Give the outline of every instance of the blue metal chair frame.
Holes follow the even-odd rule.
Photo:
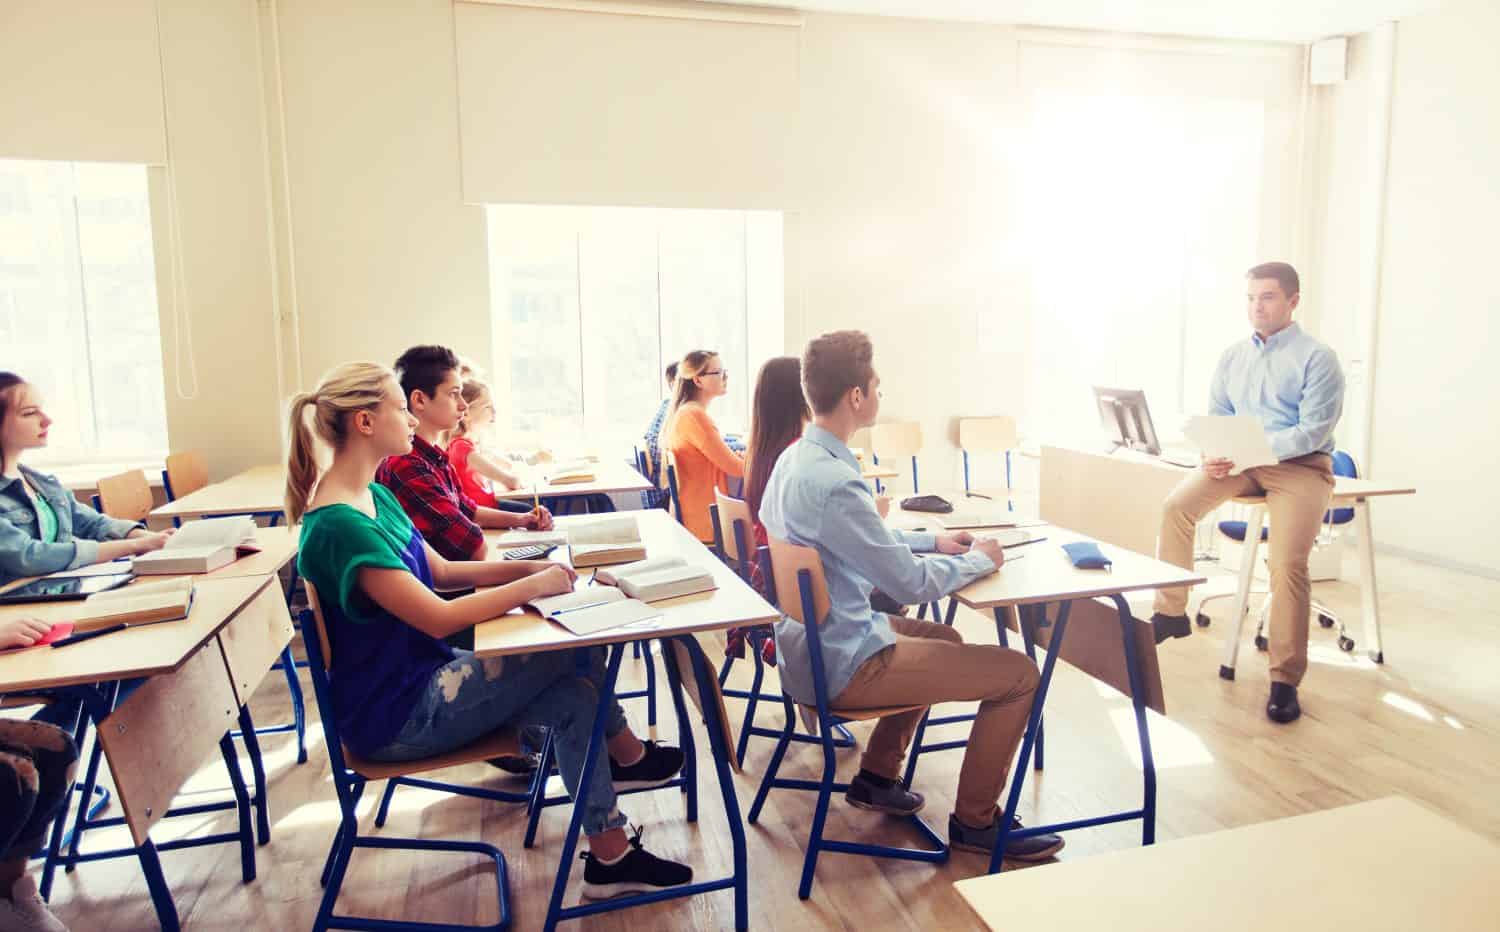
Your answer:
[[[728,760],[732,752],[723,739],[723,725],[715,701],[704,701],[703,714],[731,834],[734,870],[731,876],[660,891],[630,895],[564,908],[561,901],[574,866],[573,862],[597,752],[604,742],[603,730],[624,652],[624,643],[612,643],[583,768],[579,778],[580,789],[566,833],[544,926],[545,932],[552,932],[559,922],[718,890],[733,889],[735,897],[735,929],[748,930],[748,868],[745,837]],[[663,651],[663,661],[676,703],[686,761],[682,777],[687,788],[687,819],[697,821],[695,753],[689,719],[683,706],[680,687],[681,675],[674,652]],[[693,673],[701,696],[712,697],[714,688],[713,674],[696,641],[690,635],[673,639],[685,645],[692,659]]]
[[[749,691],[725,686],[735,660],[733,656],[726,656],[717,675],[723,696],[747,700],[747,705],[736,748],[736,759],[742,768],[750,736],[780,738],[783,731],[755,725],[755,716],[759,701],[782,702],[786,699],[780,692],[762,691],[765,667],[761,651],[766,635],[755,629],[747,637],[754,667],[752,684]],[[741,555],[732,565],[740,578],[750,585],[752,577],[749,563],[744,556],[748,551],[747,530],[742,520],[735,520],[733,524],[737,553]],[[714,549],[716,555],[725,563],[731,563],[722,540],[722,530],[717,504],[710,504],[710,511],[715,538]],[[835,725],[835,747],[842,749],[856,747],[854,738],[844,725]],[[819,736],[795,731],[791,740],[803,743],[820,743]]]
[[[918,456],[914,455],[911,458],[913,485],[913,494],[920,494],[919,487]],[[879,457],[872,449],[871,452],[872,463],[877,467],[880,463]],[[878,477],[875,481],[875,486],[877,494],[884,490],[881,481]]]
[[[341,816],[321,877],[324,893],[312,928],[316,932],[327,929],[376,930],[380,932],[443,932],[460,929],[504,930],[510,925],[509,886],[504,854],[495,846],[479,842],[360,836],[356,809],[368,781],[347,766],[332,704],[321,640],[315,635],[304,638],[315,695],[325,733],[325,741]],[[497,880],[499,922],[481,927],[462,925],[373,919],[338,915],[333,910],[354,848],[366,848],[475,853],[485,855],[494,862]],[[527,792],[511,792],[460,785],[411,776],[389,778],[374,822],[378,828],[384,825],[392,797],[398,784],[497,801],[536,804],[546,777],[540,768]],[[304,630],[315,632],[311,610],[303,615]]]
[[[823,759],[823,771],[820,781],[778,778],[777,773],[793,737],[795,716],[791,700],[784,697],[783,704],[786,720],[784,728],[748,815],[750,824],[756,823],[769,792],[772,787],[813,791],[818,794],[798,891],[799,898],[806,900],[810,895],[818,856],[823,851],[942,864],[948,860],[949,850],[945,839],[918,815],[907,816],[906,820],[937,849],[929,850],[824,839],[823,834],[832,792],[847,790],[849,783],[835,782],[837,763],[832,735],[834,725],[847,721],[830,711],[821,650],[821,640],[817,623],[807,623],[806,628]],[[803,617],[809,619],[817,618],[811,575],[805,568],[797,574]],[[771,579],[772,569],[768,548],[760,548],[758,554],[765,579]]]
[[[220,738],[219,746],[230,780],[233,800],[168,809],[165,818],[235,809],[238,817],[237,831],[156,844],[148,838],[144,844],[82,854],[77,851],[82,826],[97,828],[124,825],[123,816],[91,821],[90,816],[99,810],[99,805],[85,805],[95,794],[99,755],[97,738],[80,799],[78,816],[72,833],[64,833],[69,806],[61,807],[50,831],[40,886],[42,899],[49,899],[56,869],[61,864],[70,873],[76,864],[132,856],[138,857],[162,932],[179,932],[180,920],[160,865],[159,852],[233,842],[239,842],[243,882],[248,883],[256,878],[255,846],[250,797],[239,767],[237,753],[228,731]],[[57,688],[46,692],[57,696],[78,699],[83,706],[73,731],[76,746],[83,747],[92,723],[95,729],[113,710],[118,691],[118,681]],[[248,711],[241,709],[242,724],[249,722]],[[61,849],[65,843],[70,847],[65,854]]]
[[[1065,633],[1072,601],[1061,601],[1055,619],[1047,619],[1045,604],[1019,606],[1020,623],[1030,654],[1034,657],[1033,642],[1037,628],[1051,626],[1052,633],[1021,747],[988,869],[989,874],[1002,869],[1004,848],[1010,839],[1136,820],[1142,820],[1142,845],[1154,844],[1155,837],[1156,799],[1156,773],[1144,700],[1144,678],[1132,628],[1134,619],[1123,596],[1117,594],[1110,596],[1117,609],[1143,768],[1143,803],[1140,808],[1049,825],[1034,826],[1014,831],[1010,828],[1015,817],[1027,767],[1034,749],[1040,754],[1043,709]],[[993,609],[997,626],[1004,629],[1003,606]]]
[[[1006,450],[1004,454],[1007,495],[1007,510],[1014,510],[1013,502],[1009,498],[1009,494],[1013,491],[1011,450]],[[971,489],[969,454],[967,450],[961,450],[962,458],[964,482],[964,490],[967,496]]]

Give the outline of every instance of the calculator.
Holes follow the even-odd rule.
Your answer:
[[[558,545],[552,544],[550,545],[534,545],[503,551],[502,558],[508,560],[529,560],[540,559],[551,553]]]

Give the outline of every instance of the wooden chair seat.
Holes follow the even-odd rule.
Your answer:
[[[847,709],[835,708],[830,710],[834,716],[849,721],[868,721],[908,712],[921,710],[925,706],[917,705],[905,705],[903,706],[879,707],[856,709]],[[801,706],[815,712],[815,706],[809,705]]]
[[[0,709],[20,708],[32,706],[43,706],[53,704],[54,700],[51,696],[36,696],[21,694],[0,696]]]
[[[414,760],[389,762],[370,760],[357,755],[345,747],[344,752],[347,765],[358,774],[369,780],[380,780],[443,769],[505,756],[519,756],[521,752],[519,734],[514,728],[504,727],[480,738],[466,746],[442,755]]]

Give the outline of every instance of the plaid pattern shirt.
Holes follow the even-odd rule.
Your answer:
[[[393,493],[425,540],[445,559],[463,561],[482,557],[485,546],[483,531],[474,520],[477,506],[463,491],[458,474],[444,452],[420,437],[414,437],[412,453],[387,458],[377,470],[376,479]]]

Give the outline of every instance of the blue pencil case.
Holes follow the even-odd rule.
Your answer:
[[[1112,562],[1095,543],[1086,541],[1070,543],[1061,546],[1075,567],[1085,569],[1108,569],[1112,566]]]

